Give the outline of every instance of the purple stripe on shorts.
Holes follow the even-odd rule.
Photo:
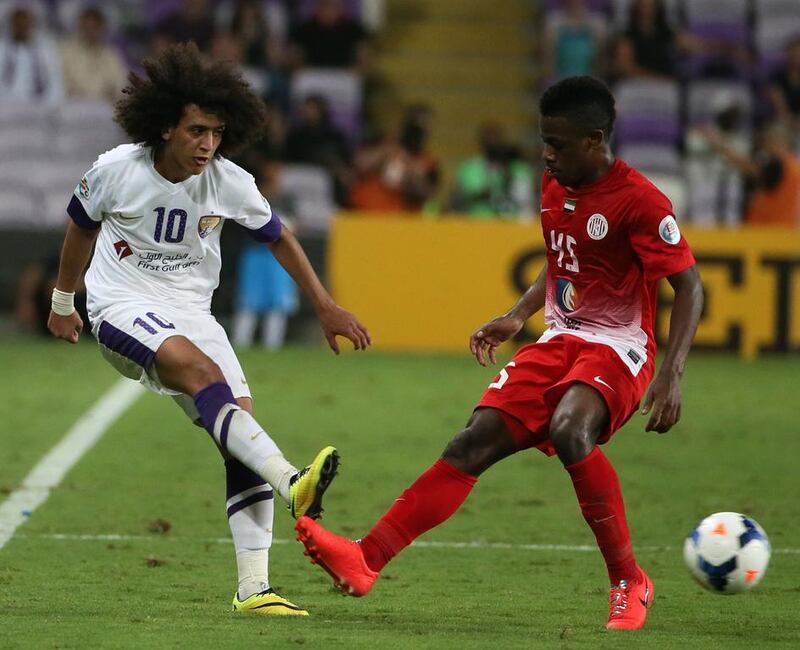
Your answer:
[[[229,518],[236,513],[245,508],[258,502],[273,499],[273,492],[270,488],[264,491],[256,493],[228,507],[227,511],[227,515]]]
[[[224,418],[221,426],[220,437],[220,445],[223,450],[227,451],[227,441],[229,430],[230,423],[234,413],[237,409],[230,409]]]
[[[239,461],[235,459],[230,459],[225,462],[226,476],[226,500],[232,499],[232,497],[245,491],[263,485],[267,485],[263,478],[251,470]]]
[[[273,242],[278,240],[281,233],[282,225],[279,217],[277,213],[273,212],[270,221],[259,229],[249,230],[250,234],[257,240],[263,242]]]
[[[75,224],[81,228],[91,230],[95,230],[101,227],[101,222],[92,220],[87,213],[80,200],[74,195],[73,195],[67,207],[67,212]]]
[[[148,371],[154,360],[155,352],[130,335],[118,329],[106,321],[102,321],[100,325],[98,335],[98,339],[101,344],[107,348],[133,361]]]

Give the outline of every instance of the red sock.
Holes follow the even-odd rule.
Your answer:
[[[419,536],[447,520],[462,505],[478,478],[460,470],[440,458],[408,488],[400,496],[366,536],[361,541],[366,563],[373,571],[379,571],[397,554]]]
[[[606,563],[611,584],[615,584],[624,579],[629,581],[638,577],[639,572],[632,548],[619,481],[614,468],[598,446],[587,457],[575,464],[566,467],[572,479],[581,510],[585,519],[593,531],[602,554]]]

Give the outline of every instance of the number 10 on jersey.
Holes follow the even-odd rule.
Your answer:
[[[157,214],[154,235],[154,240],[161,243],[163,231],[164,242],[175,243],[182,241],[184,237],[187,218],[187,211],[177,208],[171,209],[168,214],[166,220],[166,228],[164,224],[166,209],[165,207],[158,207],[154,210]]]

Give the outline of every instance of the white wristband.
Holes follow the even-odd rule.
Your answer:
[[[74,304],[74,292],[63,292],[54,287],[51,302],[51,308],[54,313],[61,316],[69,316],[75,311]]]

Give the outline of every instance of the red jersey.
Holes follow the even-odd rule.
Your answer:
[[[677,225],[670,201],[644,176],[618,159],[601,179],[589,185],[573,189],[561,185],[545,171],[542,184],[541,221],[547,252],[547,271],[545,321],[549,327],[541,340],[565,333],[612,346],[635,376],[655,352],[654,325],[657,280],[694,266],[695,260]]]

